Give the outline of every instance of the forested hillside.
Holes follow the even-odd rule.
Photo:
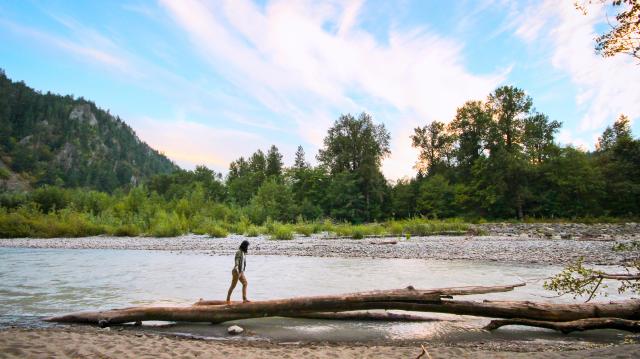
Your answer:
[[[623,115],[602,133],[593,151],[558,145],[554,136],[562,124],[535,110],[532,99],[521,88],[502,86],[483,99],[462,103],[450,123],[435,121],[413,130],[412,143],[419,151],[414,178],[391,182],[381,172],[382,161],[390,154],[390,133],[368,113],[341,115],[328,130],[322,147],[315,156],[318,165],[308,163],[303,147],[298,147],[293,166],[287,168],[276,145],[231,162],[226,177],[201,165],[192,171],[178,169],[170,161],[139,141],[128,125],[84,100],[38,93],[20,83],[13,83],[2,74],[0,113],[2,162],[11,170],[0,168],[6,186],[19,172],[35,187],[33,191],[0,191],[0,237],[43,236],[77,236],[95,234],[172,236],[190,232],[224,236],[228,233],[265,233],[288,239],[293,231],[306,234],[321,231],[357,236],[386,233],[406,235],[459,230],[461,221],[508,219],[566,219],[586,221],[636,219],[640,213],[640,141],[632,134],[629,119]],[[344,227],[347,222],[369,226]],[[104,194],[121,186],[123,190]]]
[[[0,185],[5,189],[24,189],[46,185],[54,185],[64,187],[86,187],[104,191],[111,191],[122,186],[138,184],[155,174],[170,172],[178,168],[170,160],[139,140],[134,131],[119,118],[99,108],[93,102],[71,96],[62,96],[50,93],[43,94],[29,87],[22,82],[13,82],[0,69]]]

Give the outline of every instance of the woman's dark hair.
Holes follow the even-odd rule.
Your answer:
[[[239,249],[246,253],[249,245],[249,241],[245,240],[240,244],[240,245]]]

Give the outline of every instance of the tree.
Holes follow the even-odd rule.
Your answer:
[[[390,154],[389,146],[390,136],[383,123],[375,126],[370,115],[362,112],[357,119],[350,114],[342,115],[329,130],[324,140],[324,148],[320,149],[317,159],[333,174],[344,172],[356,172],[362,167],[368,167],[374,170],[379,169],[383,158]]]
[[[621,114],[619,118],[612,127],[608,126],[603,133],[601,137],[599,137],[596,145],[596,149],[600,152],[605,152],[613,149],[613,148],[618,141],[625,141],[632,140],[632,136],[630,126],[630,122],[627,116]]]
[[[542,217],[561,217],[570,218],[574,217],[597,216],[602,214],[601,202],[604,192],[605,183],[601,171],[593,157],[581,150],[572,147],[556,148],[548,160],[541,164],[537,171],[538,178],[534,186],[536,195],[533,200],[534,204],[530,210],[532,214]]]
[[[524,129],[525,119],[529,116],[532,105],[532,99],[521,89],[511,86],[502,86],[489,95],[487,105],[493,118],[494,125],[490,134],[491,140],[489,149],[494,150],[499,147],[503,147],[510,153],[514,153],[519,151]]]
[[[267,177],[275,177],[279,178],[282,174],[283,163],[282,160],[283,156],[280,153],[278,149],[275,145],[272,145],[267,153],[266,158],[266,168],[265,173]]]
[[[297,169],[301,169],[308,168],[309,164],[306,162],[304,148],[300,145],[299,145],[295,154],[294,164],[294,168]]]
[[[424,215],[435,218],[444,218],[453,216],[457,212],[454,207],[455,199],[455,191],[446,178],[439,173],[428,178],[420,184],[417,201],[417,209]]]
[[[553,145],[554,136],[557,131],[562,125],[560,122],[554,121],[549,122],[548,116],[540,113],[536,113],[524,119],[524,129],[523,142],[525,155],[531,163],[541,163],[549,156],[549,152]]]
[[[344,219],[355,221],[371,221],[381,216],[384,211],[384,205],[388,189],[386,182],[380,170],[382,159],[390,154],[389,146],[390,136],[383,124],[375,125],[371,116],[362,112],[357,119],[349,114],[341,116],[329,130],[324,140],[324,147],[319,152],[317,158],[323,167],[327,169],[331,177],[331,182],[339,181],[341,185],[329,186],[334,189],[344,187],[346,191],[342,195],[351,197],[343,199],[353,210],[346,211],[354,216],[350,218],[341,214]]]
[[[630,128],[629,119],[622,114],[612,127],[607,127],[598,141],[596,158],[604,176],[607,180],[605,190],[606,194],[603,201],[603,206],[609,215],[622,216],[631,216],[640,214],[640,139],[634,139]]]
[[[626,54],[640,60],[640,20],[640,1],[636,0],[593,0],[601,4],[610,3],[613,8],[619,11],[615,17],[616,22],[612,24],[607,17],[607,22],[610,28],[609,32],[604,33],[595,39],[596,42],[595,49],[597,53],[604,57],[611,57],[620,54]],[[586,7],[594,1],[590,0],[575,3],[576,8],[581,11],[586,15],[588,11]]]
[[[463,170],[463,175],[467,177],[474,162],[485,154],[484,152],[487,148],[488,135],[492,120],[491,113],[482,101],[468,101],[461,107],[457,109],[455,117],[449,127],[454,140],[457,140],[457,147],[455,150],[455,155],[457,163]]]
[[[391,211],[394,218],[409,218],[417,214],[416,201],[416,197],[418,183],[415,179],[411,180],[405,179],[400,179],[392,186],[391,193]]]
[[[418,161],[415,167],[421,174],[431,174],[437,171],[437,169],[448,166],[450,161],[453,139],[446,131],[445,123],[434,121],[428,125],[414,129],[414,134],[411,138],[413,147],[418,148],[420,152]]]
[[[251,204],[251,219],[256,223],[262,223],[269,218],[281,221],[290,221],[294,219],[295,210],[291,190],[288,186],[278,182],[275,178],[270,178],[261,186],[256,194],[252,199]]]

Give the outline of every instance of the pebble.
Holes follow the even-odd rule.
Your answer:
[[[237,325],[232,325],[234,326],[230,326],[227,330],[228,333],[232,335],[236,335],[241,334],[244,330],[243,328]]]

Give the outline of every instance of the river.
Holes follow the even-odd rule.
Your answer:
[[[0,327],[15,326],[41,326],[43,317],[67,312],[144,305],[188,305],[199,299],[224,299],[229,284],[233,258],[199,252],[182,252],[138,250],[0,248]],[[559,271],[562,267],[538,264],[519,265],[511,263],[451,260],[393,259],[278,256],[274,255],[248,255],[247,271],[250,299],[257,300],[340,293],[379,289],[393,289],[413,285],[416,289],[471,285],[498,285],[526,282],[526,286],[510,292],[467,297],[471,299],[506,299],[568,302],[577,301],[570,297],[550,298],[553,294],[542,289],[543,279]],[[621,334],[615,331],[595,331],[567,336],[543,330],[519,327],[504,328],[492,334],[477,330],[487,319],[428,313],[424,314],[444,321],[411,323],[393,322],[360,322],[269,318],[235,321],[248,331],[243,338],[268,339],[283,341],[314,340],[340,341],[447,340],[470,340],[522,338],[523,331],[533,340],[569,340],[610,341]],[[169,326],[151,323],[142,329],[210,338],[227,338],[226,329],[230,324],[178,324]],[[607,300],[624,298],[610,288]],[[241,289],[239,285],[233,295],[239,301]]]

